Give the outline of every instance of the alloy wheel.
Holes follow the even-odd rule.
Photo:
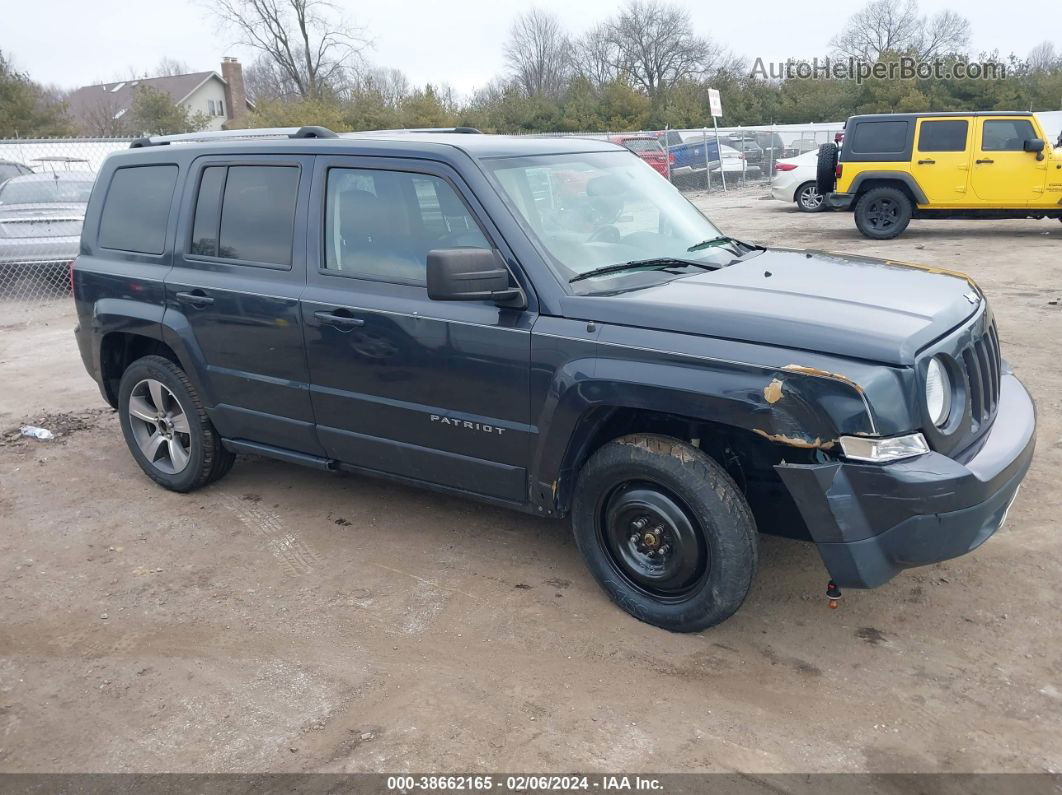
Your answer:
[[[133,435],[140,450],[153,467],[166,474],[177,474],[184,470],[190,459],[191,436],[188,416],[171,390],[159,380],[147,378],[137,383],[131,391],[128,404],[128,416]]]
[[[801,190],[798,200],[802,207],[811,210],[820,208],[823,202],[823,196],[817,190],[815,186],[810,185]]]

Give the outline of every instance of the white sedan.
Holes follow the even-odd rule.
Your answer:
[[[786,202],[795,202],[798,209],[803,212],[817,212],[823,209],[823,198],[816,188],[817,150],[813,150],[792,158],[778,160],[775,165],[775,169],[771,184],[771,194],[774,199]]]

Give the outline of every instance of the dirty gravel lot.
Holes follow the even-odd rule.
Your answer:
[[[697,635],[675,635],[641,624],[610,605],[585,571],[565,525],[355,476],[333,476],[259,459],[242,459],[227,479],[195,495],[173,495],[150,484],[125,451],[117,421],[82,368],[71,333],[74,317],[66,302],[34,307],[5,305],[0,316],[0,689],[0,771],[572,771],[1062,771],[1062,541],[1060,537],[1062,444],[1062,226],[1055,222],[916,222],[900,240],[875,244],[859,237],[848,214],[808,216],[752,191],[696,199],[727,233],[766,243],[884,256],[966,270],[984,286],[996,310],[1006,355],[1037,398],[1040,420],[1036,461],[1005,529],[972,556],[904,574],[875,592],[847,591],[840,610],[828,611],[823,596],[826,576],[812,546],[763,537],[759,575],[745,607],[723,626]],[[29,420],[62,432],[53,442],[17,439],[6,432]]]

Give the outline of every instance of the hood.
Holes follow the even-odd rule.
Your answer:
[[[565,317],[744,341],[901,365],[912,363],[916,352],[970,317],[984,300],[975,284],[962,274],[905,263],[812,251],[771,249],[729,267],[678,278],[661,285],[610,295],[568,295],[561,301]]]

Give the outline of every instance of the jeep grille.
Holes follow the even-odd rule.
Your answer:
[[[961,357],[963,362],[968,384],[972,420],[975,432],[991,421],[994,416],[999,399],[1001,371],[999,342],[994,320],[991,320],[986,326],[985,332],[962,351]]]

